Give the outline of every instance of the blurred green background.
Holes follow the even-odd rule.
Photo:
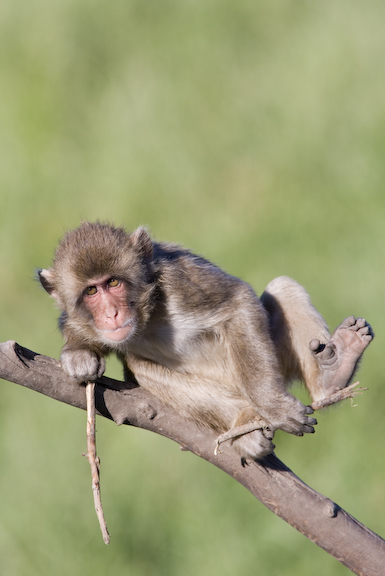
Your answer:
[[[329,497],[379,534],[385,536],[384,444],[385,432],[385,403],[383,351],[385,343],[385,196],[384,192],[385,114],[385,3],[379,0],[347,1],[171,0],[2,0],[0,7],[0,182],[1,342],[11,338],[36,351],[58,357],[62,346],[53,304],[34,280],[34,267],[49,266],[59,236],[82,219],[105,219],[129,227],[147,224],[156,238],[182,243],[250,282],[259,294],[272,278],[286,273],[304,285],[332,328],[351,313],[369,318],[377,335],[362,364],[360,382],[371,389],[351,407],[349,402],[320,415],[316,434],[302,439],[278,434],[276,454],[308,484]],[[311,570],[319,576],[346,575],[349,571],[257,502],[236,482],[166,439],[98,419],[98,449],[102,464],[102,497],[112,539],[109,548],[103,544],[93,506],[89,466],[80,454],[85,448],[85,413],[3,381],[0,415],[0,573],[9,576],[43,576],[128,574],[132,576],[307,575]],[[118,378],[121,370],[112,362],[107,373]]]

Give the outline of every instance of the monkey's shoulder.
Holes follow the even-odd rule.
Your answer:
[[[251,286],[242,280],[229,274],[207,259],[177,245],[162,243],[154,243],[154,262],[159,284],[166,297],[167,301],[171,300],[188,310],[194,311],[213,310],[219,307],[223,308],[226,304],[238,299],[244,299],[256,302],[257,297]]]

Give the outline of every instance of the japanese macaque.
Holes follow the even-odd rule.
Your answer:
[[[313,410],[288,393],[288,386],[293,379],[304,382],[313,400],[319,400],[346,386],[350,382],[363,352],[373,338],[371,327],[361,318],[349,317],[330,335],[322,317],[312,305],[304,288],[288,277],[279,277],[272,281],[259,299],[248,284],[226,273],[212,263],[179,246],[153,241],[145,229],[139,228],[132,233],[101,223],[83,223],[80,227],[67,233],[57,248],[52,269],[38,271],[41,284],[56,301],[61,313],[59,323],[65,342],[61,355],[61,363],[65,372],[79,382],[93,381],[104,373],[106,355],[115,351],[139,384],[184,416],[222,433],[255,420],[260,423],[260,428],[231,440],[243,458],[260,459],[274,451],[273,436],[277,429],[299,436],[313,432],[316,421],[311,415]]]

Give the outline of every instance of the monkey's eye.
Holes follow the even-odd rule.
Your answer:
[[[97,287],[95,286],[91,286],[87,288],[86,287],[85,293],[87,296],[91,296],[96,294],[97,292]]]
[[[110,278],[107,283],[108,283],[109,288],[110,287],[114,287],[118,286],[120,282],[119,281],[118,279],[114,278]]]

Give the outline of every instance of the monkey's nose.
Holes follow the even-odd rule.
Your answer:
[[[104,311],[105,317],[109,320],[114,320],[118,317],[119,311],[119,310],[117,307],[113,306],[107,306]]]

